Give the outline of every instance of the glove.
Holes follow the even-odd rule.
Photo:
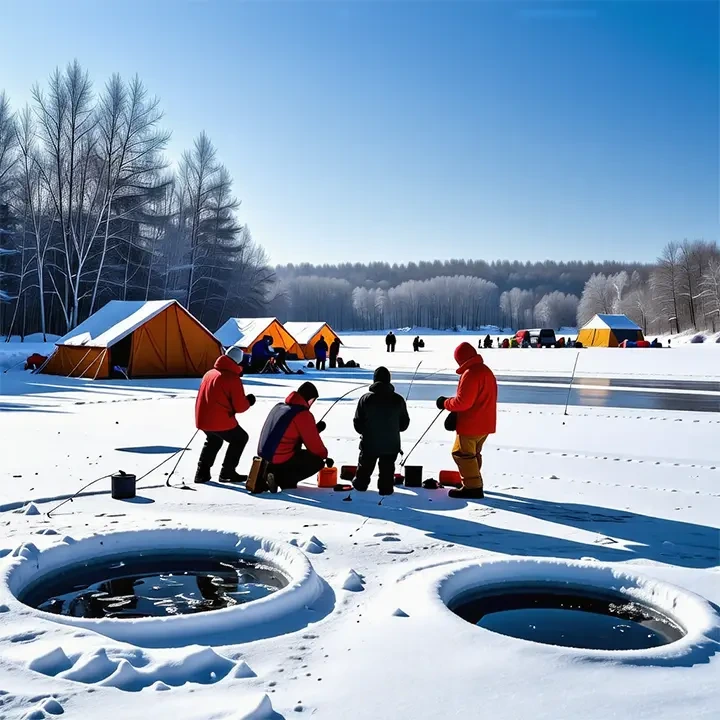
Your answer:
[[[437,398],[436,403],[436,407],[439,409],[437,410],[441,410],[445,409],[445,403],[447,399],[446,397],[442,396],[441,396]]]
[[[445,429],[451,432],[455,432],[457,428],[457,413],[453,412],[449,412],[445,419],[444,424]]]
[[[328,468],[332,468],[334,465],[334,460],[331,458],[326,458],[325,463]]]
[[[246,398],[251,408],[256,402],[256,397],[252,394],[248,394],[247,393]]]
[[[322,420],[321,420],[316,423],[316,427],[319,433],[322,433],[326,428],[326,423]]]

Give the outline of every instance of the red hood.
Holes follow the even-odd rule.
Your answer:
[[[237,375],[242,375],[243,370],[241,366],[236,363],[236,362],[226,355],[222,355],[214,362],[214,368],[219,371],[225,371],[233,373]]]
[[[303,406],[309,408],[307,400],[296,391],[292,391],[287,397],[285,401],[287,405],[296,405]]]
[[[479,355],[473,346],[466,342],[462,342],[456,349],[454,355],[455,360],[458,365],[457,374],[462,374],[471,367],[484,364],[483,358]]]

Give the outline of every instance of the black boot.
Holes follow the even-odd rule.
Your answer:
[[[194,479],[194,483],[203,484],[209,482],[211,479],[211,475],[210,468],[204,466],[198,465],[195,475]]]
[[[384,496],[392,495],[394,492],[394,483],[392,479],[389,481],[385,479],[379,479],[378,482],[378,491],[379,495]]]
[[[359,492],[366,492],[369,486],[369,482],[361,479],[356,478],[352,480],[352,484],[354,489]]]
[[[448,495],[450,497],[460,499],[483,499],[485,496],[482,488],[471,488],[462,487],[449,490]]]
[[[220,482],[227,483],[245,483],[247,480],[247,475],[242,475],[237,473],[234,469],[230,470],[222,469],[219,478]]]

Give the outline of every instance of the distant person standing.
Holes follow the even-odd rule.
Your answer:
[[[328,346],[323,335],[320,339],[314,346],[314,350],[316,358],[316,368],[319,370],[325,370],[328,350]]]
[[[421,345],[421,341],[419,337],[420,336],[416,336],[413,341],[413,351],[415,352],[419,352]]]
[[[456,438],[452,450],[452,455],[462,478],[462,487],[449,490],[449,497],[471,499],[482,499],[484,495],[481,471],[483,446],[489,435],[496,432],[497,398],[497,383],[494,374],[485,364],[483,359],[469,343],[462,343],[457,347],[454,356],[458,366],[457,373],[461,376],[455,397],[451,398],[439,397],[436,402],[438,409],[444,409],[456,414]]]
[[[396,343],[396,337],[392,331],[389,331],[385,338],[386,348],[386,352],[394,352]]]
[[[330,345],[329,352],[329,367],[334,370],[337,366],[337,360],[339,355],[340,349],[340,341],[337,337],[333,339]]]
[[[248,441],[248,434],[239,425],[235,417],[236,413],[244,413],[255,404],[255,397],[251,394],[245,394],[243,384],[241,380],[243,351],[236,347],[231,347],[225,355],[221,355],[216,361],[213,368],[206,373],[202,379],[196,400],[195,409],[196,428],[206,434],[206,440],[200,455],[194,481],[196,483],[207,483],[211,478],[211,469],[223,442],[227,442],[228,446],[221,469],[219,479],[225,482],[238,482],[243,478],[237,474],[236,469],[243,451]]]

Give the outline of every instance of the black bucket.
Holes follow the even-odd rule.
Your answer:
[[[126,499],[131,499],[136,497],[136,476],[133,474],[127,474],[121,471],[111,476],[111,492],[112,498],[121,500]]]
[[[418,488],[422,486],[422,466],[405,466],[404,468],[405,478],[404,483],[406,487]]]

